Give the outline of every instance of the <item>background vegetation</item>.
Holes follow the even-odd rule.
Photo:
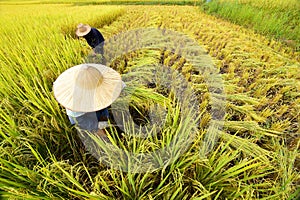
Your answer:
[[[133,0],[97,0],[93,1],[87,0],[64,0],[60,1],[52,0],[45,1],[27,0],[22,1],[14,0],[1,0],[0,4],[32,4],[71,3],[75,5],[151,5],[188,5],[199,6],[201,10],[207,13],[224,19],[229,20],[233,23],[252,29],[256,32],[267,36],[271,39],[275,39],[283,44],[292,48],[296,51],[299,51],[300,45],[300,30],[299,26],[300,16],[300,5],[298,0],[289,0],[285,1],[269,0],[262,1],[256,0],[213,0],[209,1],[205,0],[139,0],[141,1]]]
[[[282,1],[270,0],[263,1],[251,0],[215,0],[202,6],[207,13],[215,15],[231,21],[235,23],[254,30],[258,33],[269,36],[271,38],[275,38],[298,51],[300,47],[300,28],[299,24],[300,18],[300,5],[299,1],[295,0]]]

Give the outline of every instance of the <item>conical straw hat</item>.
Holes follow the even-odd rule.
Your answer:
[[[107,107],[111,104],[117,99],[121,92],[122,88],[122,82],[120,74],[114,70],[110,68],[100,64],[82,64],[70,68],[63,72],[56,80],[53,85],[54,95],[58,102],[66,108],[73,111],[80,112],[91,112],[95,111],[100,110]]]
[[[88,34],[90,32],[91,28],[89,25],[80,23],[80,24],[77,25],[76,34],[78,36],[84,36]]]

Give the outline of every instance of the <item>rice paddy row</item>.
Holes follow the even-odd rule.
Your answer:
[[[148,8],[142,7],[136,7],[128,12],[132,12],[113,23],[113,26],[102,29],[105,35],[115,34],[119,31],[118,28],[123,31],[142,27],[158,27],[182,32],[197,40],[201,44],[205,46],[209,53],[215,60],[217,66],[225,81],[226,92],[230,108],[240,112],[239,120],[247,121],[252,120],[261,123],[268,121],[270,127],[263,127],[276,131],[283,132],[296,133],[299,131],[298,122],[297,106],[299,99],[299,53],[293,52],[291,48],[286,47],[274,41],[270,41],[262,36],[256,34],[251,31],[218,19],[199,13],[198,10],[192,7],[174,9],[174,7],[166,8],[157,7],[149,12],[152,7]],[[170,56],[165,55],[164,64],[168,65],[181,61],[170,53]],[[277,123],[290,119],[288,124],[271,128],[273,123]],[[125,17],[134,16],[134,21],[128,23],[129,19]],[[238,109],[244,106],[253,109],[248,110]],[[250,116],[242,112],[251,112]],[[192,75],[193,79],[197,80],[196,75]],[[186,15],[179,15],[180,12]],[[228,116],[229,120],[233,116]],[[290,129],[291,125],[295,129]],[[171,16],[180,16],[175,18]],[[284,103],[281,99],[285,99]],[[273,120],[269,121],[271,117]]]

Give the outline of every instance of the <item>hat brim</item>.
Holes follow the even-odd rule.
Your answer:
[[[91,112],[100,110],[107,107],[113,103],[119,96],[121,92],[122,88],[122,82],[120,74],[111,68],[105,66],[100,64],[92,64],[83,64],[72,67],[63,72],[56,80],[53,84],[53,89],[55,98],[61,105],[70,110],[78,112]],[[84,76],[81,71],[85,66],[93,67],[101,73],[103,77],[101,83],[93,82],[94,81],[93,77]],[[80,76],[81,80],[79,83],[78,81]],[[90,87],[92,81],[93,87]],[[86,83],[81,82],[83,79]]]
[[[88,34],[91,30],[91,27],[87,25],[85,25],[86,29],[86,31],[82,32],[78,29],[77,29],[75,33],[76,33],[76,35],[80,37],[80,36],[84,36]]]

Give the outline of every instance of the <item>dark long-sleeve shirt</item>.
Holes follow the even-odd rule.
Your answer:
[[[104,42],[104,38],[102,34],[95,28],[91,28],[91,30],[87,35],[83,36],[86,40],[90,47],[94,48],[100,44]]]

